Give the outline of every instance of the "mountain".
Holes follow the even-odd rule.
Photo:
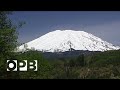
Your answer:
[[[34,49],[39,51],[48,52],[63,52],[67,51],[80,50],[97,51],[101,51],[114,50],[120,49],[120,47],[116,46],[113,45],[89,33],[82,31],[66,30],[57,30],[50,32],[40,37],[25,44],[24,44],[19,47],[18,46],[18,51],[23,51],[27,49]]]

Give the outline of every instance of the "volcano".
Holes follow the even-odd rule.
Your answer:
[[[118,46],[114,46],[113,44],[109,43],[108,42],[101,39],[100,38],[93,35],[84,31],[67,30],[57,30],[50,32],[38,38],[33,40],[18,47],[18,51],[25,51],[27,49],[32,49],[45,52],[62,52],[76,50],[81,50],[96,51],[100,51],[115,50],[120,49],[120,47]]]

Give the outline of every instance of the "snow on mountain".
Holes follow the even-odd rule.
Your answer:
[[[21,45],[18,49],[18,51],[22,51],[26,50],[26,48],[30,49],[34,49],[39,51],[50,52],[63,52],[71,50],[81,50],[98,51],[115,50],[120,49],[120,47],[116,46],[113,45],[89,33],[82,31],[66,30],[56,30],[51,32],[50,32],[36,39],[29,42],[24,45]]]

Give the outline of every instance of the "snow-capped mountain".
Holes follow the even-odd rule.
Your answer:
[[[63,52],[71,50],[81,50],[98,51],[115,50],[120,49],[120,47],[116,46],[113,45],[89,33],[82,31],[66,30],[57,30],[50,32],[40,37],[25,44],[20,46],[18,49],[18,51],[23,51],[27,49],[34,49],[39,51],[50,52]]]

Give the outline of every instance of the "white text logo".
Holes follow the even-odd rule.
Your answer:
[[[37,71],[37,60],[30,61],[24,60],[20,61],[16,60],[7,60],[7,71],[29,71],[27,70]]]

